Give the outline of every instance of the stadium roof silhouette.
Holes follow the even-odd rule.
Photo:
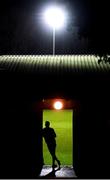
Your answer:
[[[96,72],[100,73],[105,72],[105,73],[110,71],[110,63],[106,62],[108,63],[103,62],[99,63],[98,62],[99,57],[94,55],[54,55],[56,56],[48,55],[3,55],[1,56],[0,57],[0,70],[6,70],[14,72],[29,72],[53,74],[70,73],[83,73],[92,72],[92,73]]]

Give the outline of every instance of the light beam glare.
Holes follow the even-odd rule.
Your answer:
[[[63,106],[62,102],[58,101],[57,100],[54,104],[54,108],[58,110],[62,109],[63,107]]]
[[[45,20],[48,25],[53,28],[58,29],[62,28],[65,22],[65,14],[63,10],[58,7],[49,7],[49,8],[45,10],[44,15]]]

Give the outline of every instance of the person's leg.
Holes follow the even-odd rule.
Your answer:
[[[60,166],[61,164],[59,160],[56,156],[55,154],[55,159],[57,162],[60,170]]]
[[[55,159],[53,155],[52,157],[52,169],[55,170],[53,169],[58,166],[55,165]]]
[[[53,171],[56,166],[55,163],[56,158],[55,153],[55,149],[53,148],[51,149],[52,161],[52,165]]]
[[[54,171],[55,166],[56,168],[55,161],[55,156],[54,147],[50,144],[48,144],[48,149],[52,157],[52,168]]]
[[[50,144],[52,145],[48,145],[48,148],[50,153],[52,157],[52,167],[54,171],[55,166],[56,168],[55,161],[57,161],[57,162],[60,170],[60,162],[56,156],[56,152],[55,154],[56,148],[56,144]]]
[[[59,168],[60,170],[60,162],[56,156],[55,150],[56,152],[56,147],[55,145],[51,152],[52,157],[53,161],[52,166],[53,164],[53,168],[55,165],[55,161],[57,161]]]
[[[57,161],[59,168],[60,170],[60,164],[61,164],[59,160],[56,156],[56,143],[54,149],[55,160]]]

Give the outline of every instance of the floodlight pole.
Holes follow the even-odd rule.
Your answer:
[[[55,27],[53,27],[53,55],[55,55]]]

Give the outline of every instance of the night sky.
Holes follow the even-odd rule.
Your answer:
[[[109,13],[110,15],[109,2],[106,0],[102,1],[96,0],[75,0],[71,1],[61,0],[57,1],[41,0],[0,0],[0,54],[52,54],[52,30],[48,27],[46,27],[44,22],[42,19],[42,13],[44,8],[50,4],[55,3],[59,5],[64,7],[67,11],[68,15],[68,20],[65,28],[61,30],[56,32],[56,54],[85,54],[110,53],[110,29],[109,24],[110,22],[109,17],[110,19]]]

